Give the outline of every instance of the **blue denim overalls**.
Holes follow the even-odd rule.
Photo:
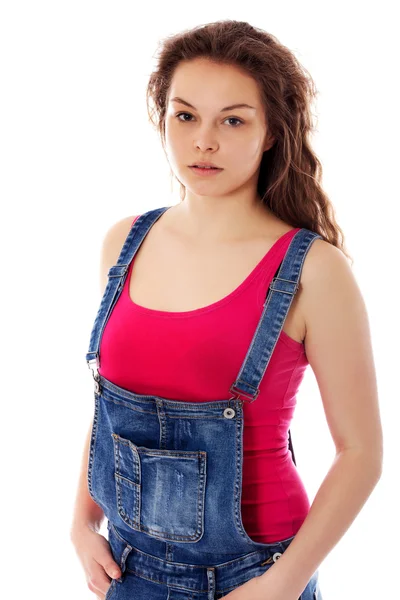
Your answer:
[[[157,396],[137,394],[113,384],[98,373],[100,340],[105,326],[124,284],[130,262],[152,226],[170,206],[143,213],[133,225],[124,243],[116,265],[110,267],[107,284],[93,327],[86,359],[94,378],[94,415],[88,460],[88,487],[91,498],[102,508],[108,521],[109,544],[114,558],[121,568],[122,578],[112,580],[105,599],[125,600],[218,600],[247,581],[264,573],[281,555],[295,537],[272,543],[260,543],[252,540],[245,531],[241,515],[243,437],[243,403],[256,401],[260,385],[298,286],[304,259],[313,241],[322,236],[303,228],[296,233],[270,286],[261,317],[241,368],[226,397],[212,402],[181,402]],[[301,600],[322,600],[316,571],[301,595]]]

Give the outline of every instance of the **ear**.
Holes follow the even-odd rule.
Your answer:
[[[268,136],[266,139],[264,146],[264,152],[268,150],[273,146],[275,142],[275,138],[271,137],[273,136]]]

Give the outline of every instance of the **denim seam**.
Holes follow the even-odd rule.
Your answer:
[[[115,404],[136,412],[157,416],[157,411],[150,411],[128,405],[124,401],[110,398],[105,396],[104,391],[102,397],[108,402],[111,402]],[[205,415],[201,415],[197,416],[191,414],[186,416],[181,414],[176,415],[168,414],[168,418],[173,419],[201,419],[208,420],[221,419],[225,419],[225,417],[217,415],[219,414],[209,416]],[[181,406],[182,410],[185,410],[187,402],[181,401]],[[226,404],[229,399],[221,401]],[[199,407],[199,411],[204,409],[201,407]],[[221,404],[221,411],[224,407]]]
[[[192,594],[195,593],[207,593],[209,589],[200,589],[196,588],[195,590],[176,584],[169,584],[164,581],[157,580],[150,576],[145,575],[141,572],[127,568],[125,573],[130,573],[146,580],[159,584],[164,585],[169,588],[181,590]],[[216,588],[216,593],[224,593],[233,590],[239,586],[244,584],[246,582],[242,582],[225,588]]]
[[[169,587],[185,591],[189,593],[204,593],[208,591],[207,589],[200,589],[196,588],[195,590],[176,584],[169,584],[164,581],[157,580],[150,576],[142,574],[142,572],[130,569],[127,568],[125,572],[130,573],[147,580]]]
[[[115,591],[116,587],[116,580],[114,579],[113,578],[108,589],[105,597],[104,600],[108,600],[111,598]]]
[[[99,408],[99,396],[95,394],[95,405],[91,436],[89,451],[89,455],[88,459],[89,461],[87,478],[88,486],[88,490],[90,495],[92,499],[96,502],[93,491],[92,482],[92,474],[93,468],[95,461],[96,441],[98,428]]]

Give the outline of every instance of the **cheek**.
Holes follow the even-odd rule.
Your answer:
[[[176,144],[181,134],[179,131],[178,123],[172,119],[171,118],[167,118],[165,122],[165,133],[166,141],[172,146]]]
[[[187,153],[187,149],[189,140],[187,135],[178,128],[177,123],[173,123],[166,124],[165,134],[166,140],[166,145],[169,150],[175,154],[179,154],[185,150],[185,148]]]
[[[253,136],[247,140],[247,144],[245,144],[245,155],[247,159],[250,163],[254,161],[258,161],[263,153],[263,140],[261,137]]]
[[[260,140],[249,137],[248,139],[244,139],[234,149],[231,145],[227,154],[232,158],[228,161],[234,163],[235,163],[235,170],[237,173],[246,174],[253,171],[258,168],[263,152],[262,140]]]
[[[175,168],[178,168],[181,162],[184,161],[188,154],[187,149],[184,152],[184,145],[181,140],[176,137],[177,136],[166,135],[166,153],[171,166],[174,165]]]

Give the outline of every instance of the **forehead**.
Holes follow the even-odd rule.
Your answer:
[[[214,103],[219,108],[238,103],[246,103],[257,108],[262,104],[258,84],[251,75],[234,65],[214,63],[206,59],[196,59],[189,61],[183,61],[177,65],[172,78],[167,100],[171,102],[172,98],[180,97],[198,108]]]

